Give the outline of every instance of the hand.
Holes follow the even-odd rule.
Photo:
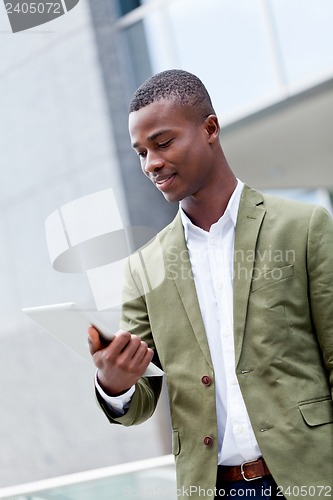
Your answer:
[[[134,385],[144,373],[153,357],[153,350],[149,348],[145,342],[141,341],[139,337],[127,331],[119,330],[112,341],[106,346],[101,339],[99,333],[94,327],[90,327],[88,331],[88,336],[89,348],[95,364],[98,369],[97,375],[99,383],[105,392],[111,396],[116,396],[124,392]]]

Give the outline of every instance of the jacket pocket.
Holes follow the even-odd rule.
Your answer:
[[[252,292],[255,292],[257,290],[273,283],[279,282],[282,280],[292,277],[294,273],[294,268],[293,264],[281,267],[277,267],[265,273],[260,275],[258,278],[254,278],[252,282]]]
[[[176,457],[180,452],[180,444],[179,431],[175,430],[173,430],[172,433],[172,452]]]
[[[333,423],[333,403],[331,398],[327,397],[320,400],[317,400],[299,403],[298,406],[303,418],[307,425],[311,427],[331,423]]]

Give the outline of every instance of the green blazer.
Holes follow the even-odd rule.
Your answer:
[[[274,478],[287,499],[299,496],[308,500],[321,497],[326,492],[333,494],[333,412],[332,397],[333,375],[333,221],[327,212],[322,208],[262,195],[245,186],[241,198],[235,234],[234,275],[234,332],[236,373],[254,431],[263,455]],[[155,351],[155,362],[165,370],[169,397],[173,439],[173,452],[176,458],[178,496],[186,496],[186,488],[196,486],[208,490],[215,487],[217,467],[217,429],[214,372],[200,311],[179,213],[172,223],[159,233],[155,239],[128,260],[121,327],[141,336]],[[101,398],[99,402],[111,422],[127,426],[143,422],[154,412],[161,388],[161,378],[140,378],[127,413],[122,418],[114,418]],[[205,374],[212,378],[209,386],[201,380]]]

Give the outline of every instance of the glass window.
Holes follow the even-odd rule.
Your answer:
[[[332,56],[333,42],[333,0],[270,0],[277,30],[277,34],[281,50],[288,82],[290,84],[300,83],[326,76],[329,72],[333,72],[333,60]]]
[[[131,93],[148,78],[151,76],[151,67],[143,21],[141,20],[126,27],[121,31],[121,35],[126,56],[125,56],[130,68],[131,74],[131,82],[132,86]]]
[[[140,6],[142,2],[140,1],[142,0],[118,0],[119,5],[120,15],[122,16],[126,14]]]
[[[175,0],[158,3],[157,8],[147,8],[142,20],[146,37],[152,73],[172,68],[181,68],[197,74],[205,83],[211,95],[217,112],[225,123],[248,114],[286,97],[287,93],[293,93],[297,85],[306,86],[317,80],[326,78],[333,70],[333,61],[331,55],[333,43],[333,0],[251,0],[204,0]],[[154,4],[156,0],[141,0],[141,2],[127,2],[145,5]],[[149,67],[140,72],[149,76]],[[140,61],[135,72],[142,67]]]
[[[166,3],[163,11],[164,26],[156,13],[148,15],[145,19],[145,24],[153,71],[157,72],[172,67],[179,67],[197,74],[205,83],[212,97],[218,114],[241,112],[244,106],[254,105],[259,101],[266,100],[280,91],[273,63],[267,26],[262,8],[261,0],[237,0],[205,0],[180,0]],[[175,55],[172,61],[171,52]]]

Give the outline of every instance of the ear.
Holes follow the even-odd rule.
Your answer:
[[[208,135],[208,140],[210,144],[211,144],[217,140],[219,140],[220,128],[219,122],[217,116],[212,114],[208,116],[205,120],[205,128]]]

